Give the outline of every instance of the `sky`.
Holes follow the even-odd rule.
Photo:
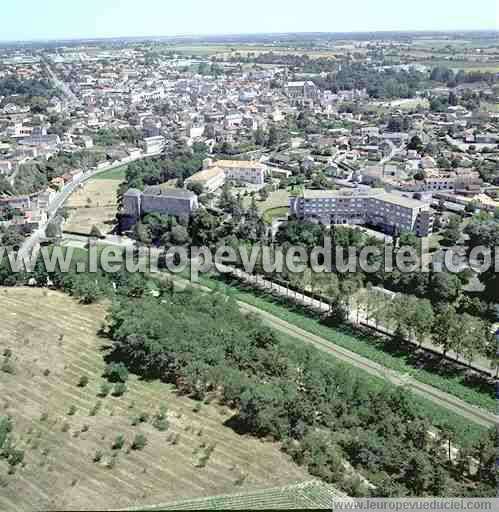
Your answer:
[[[7,41],[117,37],[165,36],[187,34],[224,34],[278,32],[334,32],[400,30],[472,30],[499,29],[497,0],[254,0],[25,0],[3,0],[0,9],[0,40]]]

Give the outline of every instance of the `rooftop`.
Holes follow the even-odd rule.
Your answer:
[[[192,182],[202,182],[207,181],[222,174],[224,170],[217,166],[204,170],[200,171],[196,173],[186,180]]]
[[[242,167],[258,169],[264,169],[265,165],[259,162],[254,161],[224,160],[217,160],[214,165],[221,168],[225,167],[234,168]]]
[[[158,185],[150,186],[145,189],[143,193],[144,195],[155,196],[159,196],[175,198],[180,199],[191,199],[197,197],[195,193],[191,191],[185,189],[175,188],[169,187],[166,183]]]

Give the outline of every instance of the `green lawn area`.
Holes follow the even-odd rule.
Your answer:
[[[116,180],[125,181],[125,175],[127,166],[125,165],[109,170],[109,171],[98,174],[89,181],[96,180]]]
[[[288,207],[289,192],[286,190],[281,190],[281,189],[270,193],[267,199],[263,201],[258,200],[258,193],[257,196],[257,205],[260,212],[263,213],[268,210],[279,207]],[[245,207],[249,206],[251,202],[251,196],[245,196],[243,202]]]
[[[273,219],[287,217],[289,210],[288,206],[280,206],[282,207],[270,208],[264,212],[263,217],[264,221],[269,224],[271,224],[273,220]]]
[[[417,369],[411,361],[411,355],[403,348],[397,351],[389,351],[383,339],[348,326],[340,327],[330,327],[321,323],[319,316],[300,306],[283,303],[283,299],[277,298],[238,284],[234,282],[229,285],[214,276],[201,275],[199,279],[200,283],[208,287],[226,292],[236,299],[254,306],[315,335],[320,336],[334,344],[345,348],[365,357],[386,367],[404,374],[409,374],[418,381],[435,387],[473,405],[481,407],[491,412],[496,412],[496,403],[492,387],[488,391],[485,385],[481,387],[470,387],[462,374],[444,375],[428,369]]]

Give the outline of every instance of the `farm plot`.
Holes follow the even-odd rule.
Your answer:
[[[146,382],[131,376],[124,396],[116,397],[102,392],[104,363],[103,348],[107,341],[96,335],[106,316],[106,308],[100,305],[82,306],[60,292],[26,288],[0,288],[0,310],[3,316],[0,334],[0,409],[0,416],[11,416],[16,447],[25,451],[24,462],[17,466],[14,474],[8,474],[8,464],[0,458],[0,511],[53,509],[78,510],[137,507],[223,494],[244,493],[299,483],[311,478],[281,452],[278,445],[238,434],[224,424],[232,415],[232,411],[212,403],[199,404],[185,397],[178,397],[171,386],[158,382]],[[138,434],[143,434],[147,442],[145,447],[135,450],[131,446]],[[3,364],[10,350],[9,370]],[[210,456],[202,459],[208,448]],[[157,420],[163,413],[161,425]]]
[[[296,485],[241,494],[221,496],[178,502],[166,506],[162,505],[149,510],[197,510],[281,510],[304,509],[320,509],[331,510],[333,503],[333,499],[344,495],[338,492],[330,485],[317,481],[310,481]]]
[[[118,179],[99,179],[91,180],[73,194],[69,199],[66,205],[70,212],[70,217],[64,227],[65,231],[84,235],[88,235],[95,224],[102,233],[106,234],[112,231],[118,207],[117,204],[117,192],[121,181]]]

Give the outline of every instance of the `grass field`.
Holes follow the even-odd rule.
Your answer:
[[[87,182],[70,197],[65,206],[70,210],[70,216],[64,227],[64,231],[88,235],[95,224],[104,235],[111,232],[114,226],[115,217],[118,210],[117,201],[117,193],[121,180],[118,178],[120,170],[116,169],[107,173],[103,174],[112,176],[105,178],[101,175],[98,179],[94,179]]]
[[[126,170],[127,166],[123,166],[115,168],[109,171],[98,174],[89,181],[108,180],[115,180],[124,181],[125,179]]]
[[[98,398],[104,365],[102,347],[107,342],[96,334],[105,318],[105,307],[98,305],[82,306],[62,293],[38,289],[20,288],[0,288],[0,309],[2,313],[2,328],[0,332],[0,355],[7,349],[12,350],[14,374],[0,372],[0,414],[12,416],[17,447],[25,450],[25,459],[14,475],[7,475],[7,464],[0,458],[0,475],[6,486],[0,488],[0,510],[7,512],[48,509],[89,510],[151,505],[222,494],[243,493],[289,485],[310,480],[310,476],[280,451],[278,445],[238,434],[224,424],[231,416],[232,412],[215,404],[203,404],[197,413],[192,400],[177,395],[170,386],[159,382],[145,382],[133,377],[129,380],[127,392],[121,397]],[[131,419],[143,413],[155,415],[162,404],[168,408],[168,430],[160,432],[149,421],[133,426]],[[197,456],[194,452],[204,443],[215,443],[215,448],[205,467],[195,467]],[[148,444],[142,451],[128,450],[135,435],[140,432],[147,436]],[[111,447],[118,433],[123,435],[126,441],[123,449],[113,451]],[[86,387],[78,387],[81,376],[88,376],[89,382]],[[92,460],[99,449],[103,458],[97,463]],[[101,408],[91,415],[98,402]]]
[[[273,218],[282,217],[286,217],[288,213],[288,208],[289,194],[287,190],[278,190],[270,193],[268,198],[264,201],[257,200],[257,207],[266,222],[271,223]],[[251,197],[246,196],[243,202],[245,207],[248,208],[251,202]]]

